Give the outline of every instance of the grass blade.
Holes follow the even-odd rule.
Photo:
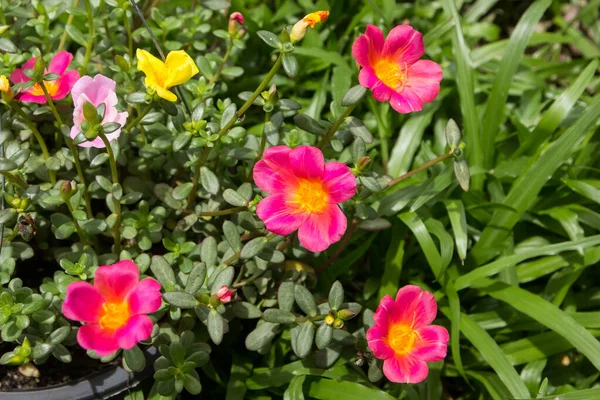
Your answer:
[[[394,221],[392,231],[392,241],[386,255],[385,266],[384,272],[381,279],[381,285],[378,294],[379,299],[388,294],[394,297],[398,289],[399,285],[403,262],[405,242],[404,237],[406,228],[396,221]]]
[[[419,216],[412,212],[406,212],[398,216],[409,228],[415,236],[432,270],[435,277],[439,277],[442,270],[442,258],[432,238],[425,225]]]
[[[465,209],[462,201],[453,199],[444,201],[451,224],[454,235],[457,252],[461,260],[466,259],[468,241],[467,232],[467,225]]]

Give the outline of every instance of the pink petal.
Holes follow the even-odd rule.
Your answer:
[[[421,58],[424,52],[424,46],[421,32],[416,31],[409,25],[400,25],[391,30],[386,39],[383,51],[383,57],[392,59],[402,66],[405,62],[409,66],[411,65]]]
[[[388,328],[388,320],[390,315],[396,312],[397,305],[390,295],[385,295],[381,300],[379,305],[376,310],[373,317],[374,317],[375,323],[387,332]]]
[[[441,326],[432,325],[422,327],[417,330],[420,337],[418,344],[411,353],[412,356],[427,362],[434,362],[442,360],[447,356],[447,344],[449,340],[449,335],[447,329]]]
[[[372,88],[372,97],[376,100],[380,102],[385,102],[390,100],[390,99],[395,93],[394,89],[389,87],[385,85],[382,81],[378,80],[378,81]]]
[[[147,278],[141,281],[130,291],[127,299],[131,315],[146,314],[152,313],[158,310],[162,303],[162,296],[160,292],[161,286],[155,279]]]
[[[353,44],[352,53],[357,63],[363,67],[371,66],[380,58],[384,43],[384,35],[378,27],[369,24],[364,34],[360,35]]]
[[[23,92],[16,96],[17,100],[24,102],[34,103],[41,104],[46,104],[46,99],[44,95],[39,95],[41,96],[29,94],[29,90],[24,92]]]
[[[383,370],[384,375],[392,382],[399,383],[419,383],[426,379],[428,374],[428,367],[426,362],[407,355],[402,357],[394,356],[396,357],[389,358],[384,361]]]
[[[262,190],[270,194],[286,191],[287,187],[297,179],[290,173],[289,155],[292,150],[286,146],[276,146],[268,149],[264,152],[263,159],[257,162],[253,170],[253,178],[257,186]]]
[[[370,44],[369,40],[367,36],[362,33],[354,42],[352,48],[352,54],[354,58],[359,65],[363,67],[368,67],[370,64],[369,58],[370,48]]]
[[[73,55],[65,50],[63,50],[56,54],[49,64],[48,68],[48,72],[57,74],[62,75],[66,70],[72,60]]]
[[[104,330],[97,324],[86,324],[79,328],[77,336],[77,340],[81,347],[87,350],[93,350],[100,356],[107,356],[113,353],[119,349],[119,345],[115,336],[115,331]]]
[[[53,100],[60,100],[66,97],[70,92],[72,88],[79,78],[79,74],[77,70],[71,70],[62,75],[59,79],[59,85],[56,93],[52,96],[51,96]]]
[[[412,321],[415,330],[428,325],[434,320],[437,314],[437,306],[435,298],[432,294],[414,285],[408,285],[399,289],[395,302],[398,304],[400,312],[396,315],[392,315],[392,321],[396,322],[407,321]]]
[[[78,105],[77,100],[84,92],[91,103],[97,106],[105,102],[110,93],[114,94],[116,90],[116,83],[115,81],[100,74],[98,74],[92,78],[88,76],[83,76],[76,82],[71,91],[74,103]],[[116,105],[116,95],[114,95],[114,104],[110,101],[110,105]]]
[[[384,340],[377,339],[375,340],[368,341],[368,346],[371,350],[376,358],[385,360],[394,357],[395,354],[392,348],[387,345]]]
[[[12,73],[10,77],[10,80],[14,83],[20,83],[30,81],[28,80],[32,80],[23,73],[23,69],[15,69]]]
[[[368,24],[366,28],[365,35],[369,38],[371,46],[373,51],[372,55],[377,55],[381,54],[385,43],[385,39],[383,33],[376,25]]]
[[[290,207],[286,202],[286,195],[282,194],[275,194],[267,197],[260,201],[256,209],[258,217],[264,222],[268,230],[274,233],[285,236],[290,234],[299,228],[305,222],[308,217],[309,213],[301,213],[297,210]]]
[[[374,71],[371,67],[361,68],[361,70],[359,73],[359,83],[364,87],[370,88],[372,91],[372,95],[375,100],[382,102],[388,101],[394,93],[393,89],[385,85],[376,75]]]
[[[148,339],[151,335],[153,326],[153,322],[147,315],[138,315],[130,318],[125,326],[116,330],[115,335],[119,347],[127,350],[133,348],[138,342]]]
[[[432,102],[437,96],[440,89],[440,82],[443,76],[442,68],[435,62],[427,60],[420,60],[408,68],[408,84],[411,90],[417,94],[423,103]]]
[[[356,179],[348,166],[340,162],[329,162],[324,166],[325,172],[323,179],[323,184],[327,191],[330,203],[341,203],[353,197],[356,192]]]
[[[410,88],[406,87],[401,93],[393,93],[390,102],[391,106],[395,110],[400,113],[405,114],[416,111],[422,111],[422,101],[418,95]]]
[[[111,266],[106,265],[98,268],[95,274],[94,285],[100,292],[108,302],[121,302],[125,300],[127,296],[134,288],[138,282],[140,274],[138,268],[134,262],[129,260],[124,260],[118,262]]]
[[[307,249],[313,252],[318,252],[326,250],[332,244],[340,240],[345,232],[347,227],[347,218],[337,205],[332,205],[320,214],[311,214],[304,223],[299,227],[298,235],[300,243]]]
[[[62,311],[65,317],[72,320],[84,322],[97,322],[99,320],[104,302],[104,298],[98,290],[87,282],[80,281],[69,284],[66,291],[66,297],[62,305]]]
[[[299,146],[292,150],[289,155],[289,160],[291,169],[297,177],[310,179],[321,178],[324,172],[324,159],[323,154],[320,149],[312,146]]]

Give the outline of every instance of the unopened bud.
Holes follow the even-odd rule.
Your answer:
[[[36,80],[41,80],[42,77],[45,71],[45,63],[42,57],[37,57],[34,66],[34,71],[36,76]]]
[[[194,296],[200,303],[205,304],[205,305],[209,303],[210,299],[210,298],[207,294],[198,292],[200,293],[195,293]]]
[[[220,301],[222,303],[226,303],[230,302],[233,298],[234,297],[234,293],[225,285],[223,285],[215,294]]]
[[[344,325],[344,321],[340,319],[335,319],[333,323],[333,327],[337,329],[341,329]]]
[[[242,26],[244,22],[244,18],[242,14],[239,12],[235,12],[230,15],[229,20],[228,30],[230,34],[233,34],[239,31],[239,30]]]
[[[0,75],[0,92],[2,93],[2,97],[6,102],[11,101],[14,96],[14,94],[10,85],[10,83],[6,76],[2,75]]]
[[[349,309],[343,309],[339,311],[338,310],[337,317],[342,320],[347,320],[351,319],[356,316],[356,313],[352,311]]]
[[[332,315],[327,315],[324,319],[325,324],[330,325],[330,326],[334,323],[335,319]]]
[[[83,106],[83,113],[86,120],[90,123],[94,123],[98,122],[98,114],[96,108],[91,102],[87,101],[86,101]]]
[[[65,201],[67,201],[73,194],[73,186],[70,181],[65,181],[62,185],[60,191],[60,197]]]
[[[366,156],[362,156],[364,157],[360,157],[357,163],[357,166],[360,171],[361,171],[367,168],[371,161],[370,157]]]
[[[316,23],[325,21],[329,15],[329,11],[318,11],[307,15],[293,26],[290,34],[290,38],[292,42],[296,42],[304,38],[308,28],[314,28]]]
[[[274,84],[272,84],[268,92],[268,98],[266,99],[270,104],[275,105],[276,105],[279,99],[276,85]]]

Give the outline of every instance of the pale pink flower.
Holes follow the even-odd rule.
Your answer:
[[[398,292],[395,301],[388,295],[383,297],[374,315],[375,325],[368,330],[366,335],[369,347],[372,351],[375,357],[384,360],[383,369],[384,374],[390,381],[400,383],[417,383],[425,380],[428,374],[428,367],[426,363],[440,361],[446,357],[449,337],[447,330],[443,326],[430,325],[437,315],[437,305],[433,295],[412,284],[401,288]]]
[[[119,112],[116,107],[118,101],[116,93],[116,82],[108,77],[98,74],[93,78],[86,76],[81,77],[74,85],[71,92],[75,108],[73,114],[73,127],[71,128],[70,137],[74,139],[81,131],[81,126],[85,119],[83,112],[83,107],[86,102],[91,102],[96,108],[101,104],[105,105],[104,119],[100,122],[103,124],[111,122],[117,122],[123,127],[128,117],[128,112]],[[105,144],[99,136],[91,141],[86,141],[79,144],[82,147],[89,147],[104,148]],[[121,127],[113,132],[105,134],[109,141],[116,140],[120,135]]]
[[[234,293],[225,285],[223,285],[215,294],[219,299],[221,303],[226,303],[230,302],[233,298],[234,297]]]
[[[78,70],[72,70],[65,72],[73,57],[71,53],[64,50],[54,56],[44,74],[53,73],[61,76],[58,79],[50,81],[44,81],[44,84],[52,100],[60,100],[66,97],[79,77]],[[17,94],[16,99],[25,102],[31,102],[41,104],[46,104],[46,98],[38,82],[35,85],[24,91]],[[23,73],[24,70],[33,69],[36,61],[37,57],[29,59],[21,68],[14,70],[9,79],[15,84],[29,82],[31,79]]]
[[[146,314],[152,313],[158,310],[161,305],[160,283],[150,277],[139,281],[140,273],[138,268],[134,262],[127,260],[116,262],[113,266],[101,266],[96,271],[93,286],[86,282],[81,281],[68,284],[65,301],[62,306],[62,312],[66,318],[85,323],[79,329],[77,336],[78,343],[85,349],[92,350],[100,356],[107,356],[120,349],[131,349],[139,342],[147,339],[151,336],[153,322]]]
[[[381,30],[373,25],[367,25],[366,32],[358,37],[353,45],[352,52],[357,63],[362,67],[359,74],[359,83],[364,87],[371,89],[373,98],[381,102],[389,101],[392,107],[398,112],[403,114],[422,110],[423,103],[432,102],[438,95],[442,78],[442,69],[437,63],[427,60],[419,60],[424,53],[422,34],[413,29],[410,25],[403,25],[394,27],[385,39]]]
[[[297,230],[300,243],[309,250],[315,252],[326,250],[331,244],[340,240],[347,228],[347,219],[338,204],[350,199],[356,192],[356,179],[348,167],[340,162],[330,162],[326,164],[322,152],[318,148],[309,146],[300,146],[292,150],[284,145],[267,149],[262,159],[255,165],[253,173],[254,180],[258,187],[271,195],[261,200],[257,207],[257,214],[269,231],[281,235],[288,235]]]

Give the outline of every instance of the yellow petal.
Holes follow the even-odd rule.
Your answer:
[[[168,88],[174,86],[180,85],[188,81],[192,77],[198,73],[199,71],[192,58],[183,50],[179,50],[177,51],[172,51],[167,55],[165,63],[168,73],[164,87]]]
[[[151,79],[155,82],[160,86],[164,86],[164,82],[167,75],[166,67],[164,63],[159,59],[155,57],[147,51],[141,49],[137,49],[136,54],[138,60],[137,69],[143,72],[147,77]]]
[[[144,83],[147,88],[152,88],[156,93],[160,97],[166,100],[173,102],[177,101],[177,96],[172,92],[158,84],[153,78],[146,77]]]

